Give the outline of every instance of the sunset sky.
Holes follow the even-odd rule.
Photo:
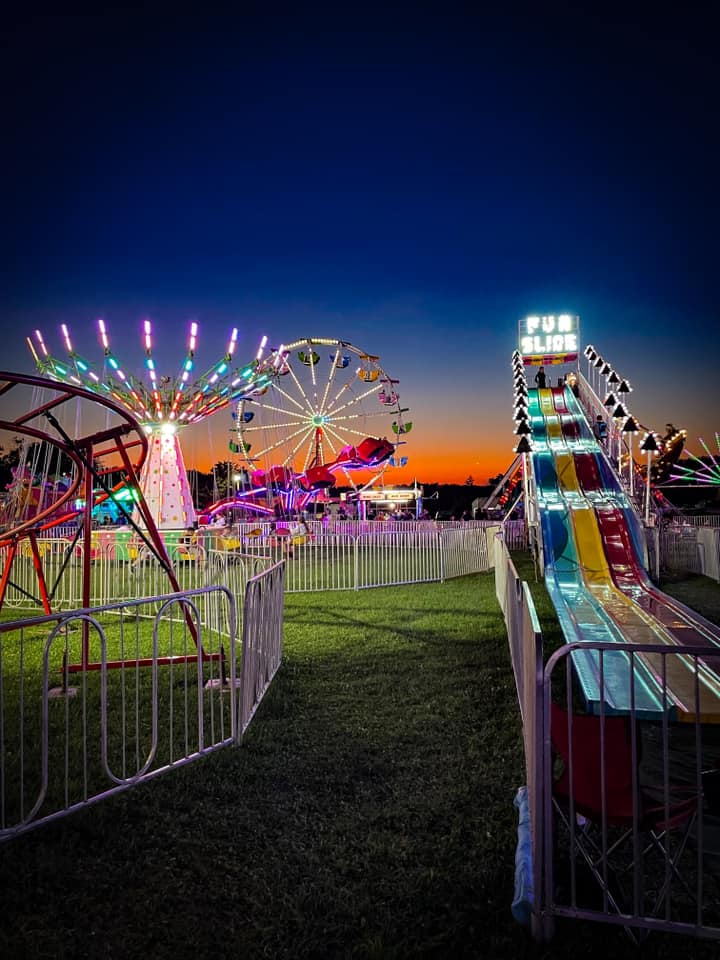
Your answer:
[[[6,26],[0,65],[3,93],[3,215],[0,304],[5,369],[33,372],[24,337],[38,326],[60,354],[59,323],[68,323],[85,356],[101,361],[93,322],[106,318],[117,353],[134,372],[142,370],[141,322],[153,318],[159,362],[174,371],[184,355],[189,321],[201,323],[198,368],[209,366],[224,350],[230,328],[239,327],[238,357],[252,357],[262,333],[275,345],[308,336],[340,338],[379,356],[396,379],[414,424],[407,467],[392,474],[394,481],[483,482],[509,464],[513,446],[511,355],[516,346],[518,320],[529,313],[579,313],[582,347],[591,342],[634,388],[629,407],[645,426],[662,431],[667,420],[688,430],[691,450],[720,428],[718,405],[718,66],[710,14],[686,5],[679,14],[581,13],[569,4],[550,4],[528,17],[467,12],[459,4],[361,6],[339,14],[319,5],[249,7],[247,15],[158,18],[125,13],[49,18],[16,13]],[[183,445],[189,467],[226,458],[229,417],[188,429]]]

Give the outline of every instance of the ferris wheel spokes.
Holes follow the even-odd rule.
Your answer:
[[[285,479],[294,476],[304,490],[312,489],[315,479],[322,486],[332,485],[332,475],[346,479],[354,489],[374,483],[385,472],[398,441],[392,424],[402,419],[395,389],[390,404],[387,392],[381,397],[382,385],[397,384],[380,368],[379,357],[361,351],[344,341],[306,338],[284,346],[270,356],[276,376],[261,395],[241,398],[235,420],[239,442],[236,446],[253,470],[262,470],[264,474],[276,467],[272,477]],[[333,347],[326,360],[321,360],[322,347]],[[354,476],[358,472],[370,475],[368,480]],[[353,354],[360,363],[351,364]]]

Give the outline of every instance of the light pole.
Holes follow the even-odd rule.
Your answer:
[[[594,369],[598,371],[602,368],[605,362],[601,356],[597,355],[595,360],[593,364]],[[593,387],[595,393],[599,395],[599,373],[598,376]]]
[[[628,416],[622,428],[623,433],[627,434],[628,439],[629,459],[629,482],[630,496],[634,497],[634,473],[633,444],[633,434],[639,430],[637,422],[634,417]]]
[[[640,446],[640,450],[647,453],[647,467],[646,480],[645,503],[645,524],[649,526],[650,498],[651,474],[651,466],[652,456],[658,453],[659,450],[655,434],[651,432],[647,432]]]
[[[617,441],[617,462],[618,476],[622,476],[621,450],[622,434],[620,427],[621,421],[628,416],[628,412],[622,403],[618,403],[613,411],[612,417],[614,422]]]
[[[530,512],[528,496],[528,487],[529,485],[528,478],[527,455],[532,449],[527,435],[523,432],[519,442],[515,448],[514,453],[522,455],[523,475],[523,488],[525,523],[527,525]]]

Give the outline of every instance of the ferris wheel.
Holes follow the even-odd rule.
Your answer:
[[[404,418],[409,409],[400,406],[399,381],[391,378],[380,365],[380,358],[339,339],[299,339],[271,352],[263,362],[270,376],[267,386],[240,400],[235,416],[237,441],[231,444],[231,450],[241,456],[248,468],[254,485],[264,484],[286,490],[295,484],[309,492],[343,484],[359,490],[374,484],[389,467],[406,465],[405,444],[413,423]]]

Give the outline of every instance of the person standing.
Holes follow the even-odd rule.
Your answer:
[[[604,446],[607,439],[607,424],[603,417],[598,413],[593,428],[593,433],[600,444]]]
[[[546,387],[546,374],[544,370],[544,366],[541,365],[538,371],[535,376],[535,381],[538,387],[538,388],[542,389]]]

